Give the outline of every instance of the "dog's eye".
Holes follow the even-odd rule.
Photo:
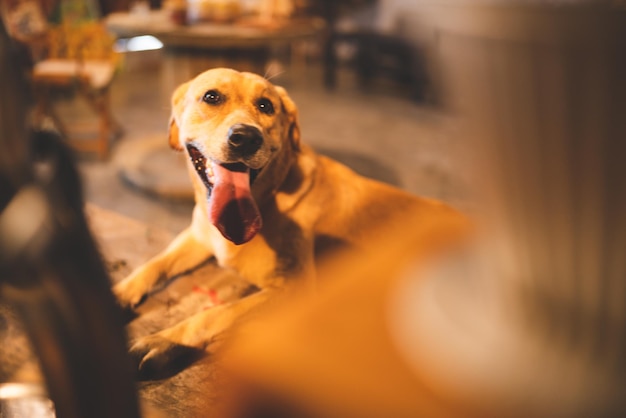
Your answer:
[[[273,115],[274,113],[274,108],[272,103],[269,99],[265,98],[260,98],[257,102],[256,104],[259,111],[265,114],[269,115]]]
[[[223,96],[216,90],[208,90],[204,95],[202,99],[205,102],[212,105],[217,105],[222,103],[223,101]]]

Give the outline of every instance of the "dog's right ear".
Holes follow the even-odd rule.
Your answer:
[[[171,102],[172,108],[169,125],[169,143],[170,147],[177,151],[182,151],[183,149],[179,133],[179,129],[178,120],[182,112],[184,104],[184,99],[188,89],[190,82],[186,82],[177,87],[172,96]]]

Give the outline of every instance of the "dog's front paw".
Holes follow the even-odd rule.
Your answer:
[[[152,380],[170,377],[179,372],[203,356],[206,352],[198,348],[178,344],[169,340],[158,334],[154,334],[138,339],[130,349],[130,353],[137,366],[139,380]]]
[[[146,298],[146,294],[142,294],[138,293],[134,290],[127,279],[113,286],[112,291],[116,299],[118,306],[121,308],[123,321],[127,324],[137,317],[136,309]]]
[[[145,301],[149,290],[146,284],[146,280],[142,278],[140,272],[136,272],[130,276],[113,286],[113,291],[118,303],[123,309],[132,311]]]

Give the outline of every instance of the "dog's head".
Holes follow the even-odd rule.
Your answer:
[[[169,141],[173,149],[187,152],[197,174],[206,188],[208,201],[208,216],[224,237],[237,244],[245,243],[254,237],[261,227],[261,217],[251,191],[256,179],[265,175],[278,160],[277,156],[298,152],[300,145],[300,135],[295,105],[283,89],[274,85],[256,74],[239,72],[229,69],[212,69],[179,86],[173,94]]]

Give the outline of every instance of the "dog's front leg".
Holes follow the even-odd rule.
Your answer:
[[[130,350],[131,356],[137,361],[140,379],[153,379],[167,377],[179,371],[218,345],[223,340],[226,330],[245,317],[277,293],[275,289],[264,289],[241,299],[205,310],[171,327],[154,334],[140,338],[133,344]]]
[[[123,309],[131,311],[141,304],[150,293],[160,288],[173,278],[191,271],[213,256],[212,250],[195,239],[189,227],[177,236],[165,250],[135,270],[126,278],[113,287],[113,291],[119,303]]]

